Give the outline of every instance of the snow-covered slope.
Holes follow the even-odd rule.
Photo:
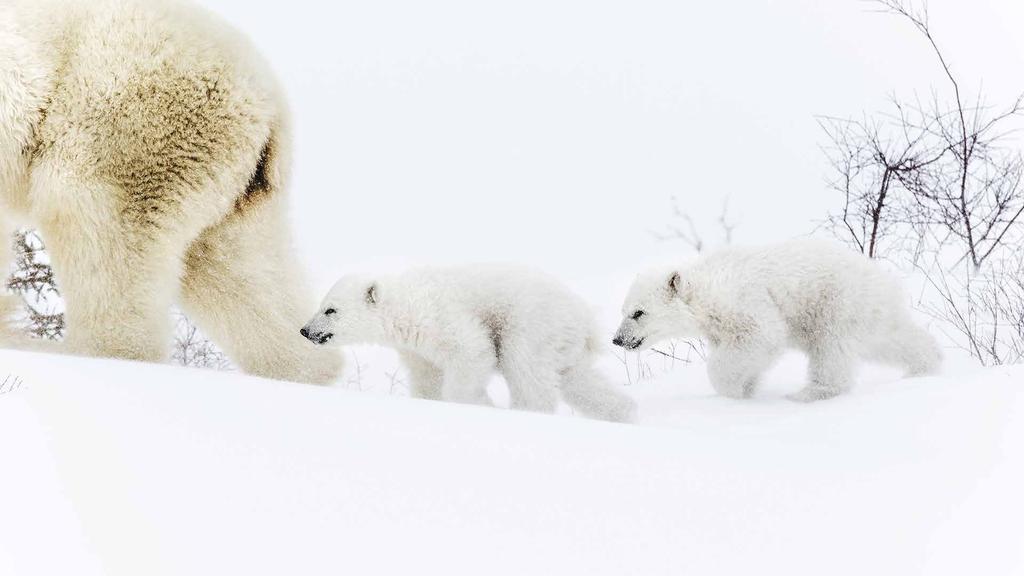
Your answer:
[[[259,380],[232,374],[0,351],[0,382],[8,371],[24,383],[0,398],[0,575],[315,574],[788,574],[1016,574],[1024,571],[1024,368],[996,369],[958,376],[863,385],[849,396],[807,407],[787,403],[770,394],[747,403],[719,399],[680,383],[663,382],[641,394],[647,426],[625,426],[459,406]]]

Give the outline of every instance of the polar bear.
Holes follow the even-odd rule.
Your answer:
[[[153,361],[166,359],[172,330],[168,311],[176,300],[240,367],[253,374],[298,381],[331,382],[341,371],[341,355],[314,347],[293,330],[315,306],[303,293],[303,281],[295,266],[286,219],[286,181],[290,141],[284,100],[270,71],[246,40],[203,9],[180,0],[6,0],[0,4],[0,238],[8,238],[16,225],[37,226],[45,239],[66,304],[68,335],[64,346],[74,353]],[[0,270],[7,271],[12,258],[5,240],[0,249]],[[10,297],[0,304],[0,314],[11,311]]]
[[[374,279],[349,276],[341,279],[324,299],[321,309],[300,333],[318,344],[377,344],[397,349],[411,376],[413,395],[420,398],[448,400],[474,404],[489,404],[486,387],[490,374],[500,372],[508,383],[512,408],[550,413],[556,410],[559,390],[564,401],[586,416],[625,423],[635,418],[636,407],[633,400],[610,385],[593,365],[601,340],[588,305],[552,278],[533,270],[497,265],[478,265],[458,268],[426,268]]]
[[[729,248],[703,257],[687,266],[644,273],[637,278],[624,301],[622,322],[613,343],[629,350],[646,348],[666,338],[706,337],[711,349],[706,370],[717,393],[734,398],[747,398],[755,391],[760,376],[788,346],[804,351],[809,357],[809,383],[790,399],[807,402],[834,397],[850,387],[854,362],[862,359],[899,366],[912,376],[936,372],[941,362],[941,353],[933,337],[913,322],[898,282],[868,258],[831,243],[811,240],[800,240],[762,248]]]

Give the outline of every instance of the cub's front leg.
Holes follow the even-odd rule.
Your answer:
[[[441,369],[419,355],[403,351],[400,355],[409,373],[411,384],[411,395],[415,398],[434,400],[442,400],[442,387],[444,374]]]
[[[496,369],[497,359],[492,343],[487,335],[468,326],[460,330],[453,326],[453,333],[461,335],[460,339],[450,345],[452,352],[450,359],[442,364],[443,375],[442,396],[444,400],[466,404],[485,405],[494,405],[485,390],[489,379]]]
[[[708,358],[707,372],[712,386],[718,394],[731,398],[744,399],[751,397],[755,391],[761,375],[777,358],[780,351],[773,347],[748,345],[744,346],[732,345],[713,348]]]
[[[479,364],[470,364],[468,365],[457,365],[444,370],[442,396],[444,400],[458,403],[493,406],[486,389],[491,370],[490,368]]]

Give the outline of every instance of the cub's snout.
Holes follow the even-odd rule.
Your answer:
[[[647,339],[641,336],[634,335],[631,330],[626,330],[620,329],[611,340],[611,343],[619,347],[629,349],[632,351],[642,346]]]
[[[629,335],[624,335],[621,332],[615,336],[612,341],[613,345],[629,350],[636,350],[643,346],[647,338],[633,336]]]
[[[648,334],[641,327],[639,323],[641,314],[632,314],[623,319],[612,341],[613,345],[629,350],[636,350],[642,347],[647,339]]]
[[[305,327],[300,330],[300,334],[304,337],[316,344],[321,345],[327,344],[329,342],[334,338],[334,334],[330,333],[316,332],[311,331],[308,327]]]

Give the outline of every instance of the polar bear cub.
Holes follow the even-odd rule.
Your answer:
[[[805,402],[831,398],[850,388],[854,364],[861,359],[899,366],[912,376],[935,372],[941,364],[941,353],[933,337],[913,322],[898,281],[866,257],[830,243],[803,239],[763,248],[730,248],[701,258],[687,266],[669,270],[648,272],[637,277],[623,305],[623,320],[613,342],[627,349],[641,349],[667,338],[705,337],[711,348],[707,368],[710,382],[718,393],[733,398],[748,398],[756,389],[759,378],[786,348],[797,348],[809,356],[809,381],[804,389],[789,398]]]
[[[332,288],[315,316],[300,332],[316,344],[375,344],[396,348],[410,373],[413,396],[475,404],[491,404],[485,389],[490,375],[497,371],[507,380],[512,408],[552,413],[556,409],[559,395],[569,405],[589,417],[620,422],[633,421],[636,411],[634,400],[613,388],[592,365],[602,342],[586,303],[550,277],[531,270],[511,267],[478,265],[469,267],[416,269],[398,275],[378,278],[344,277]]]

